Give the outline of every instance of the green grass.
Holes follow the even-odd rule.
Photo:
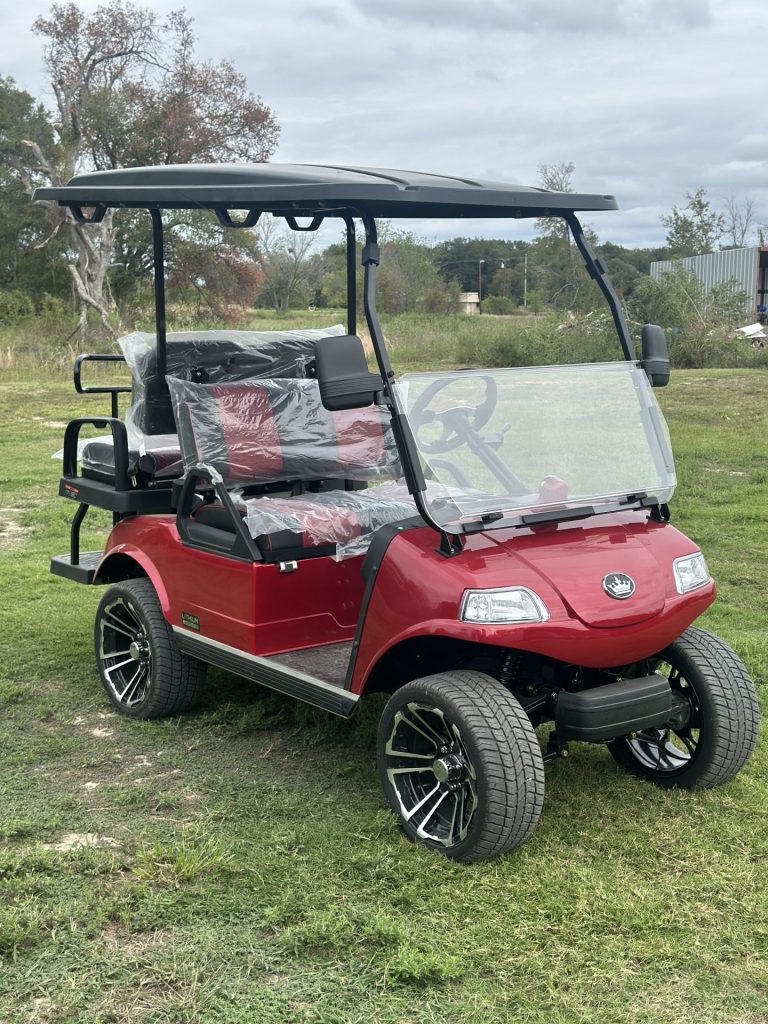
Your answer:
[[[474,867],[459,867],[407,843],[385,810],[374,769],[375,702],[347,724],[214,671],[205,704],[196,714],[154,723],[134,723],[113,714],[98,685],[90,642],[97,592],[49,576],[49,556],[65,551],[72,507],[56,497],[61,423],[72,415],[103,411],[99,400],[75,397],[68,383],[20,374],[17,381],[0,383],[0,605],[0,1021],[4,1024],[287,1024],[506,1024],[510,1021],[552,1023],[757,1024],[768,1019],[768,749],[764,731],[754,760],[729,787],[701,794],[657,791],[620,773],[604,748],[574,745],[571,758],[548,771],[544,816],[530,843],[505,858]],[[763,371],[679,371],[662,399],[675,444],[680,484],[673,506],[674,524],[702,543],[721,597],[701,622],[734,645],[758,680],[764,709],[768,668],[768,377]],[[86,549],[100,545],[107,516],[90,513],[83,542]]]

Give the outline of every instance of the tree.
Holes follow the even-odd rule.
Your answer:
[[[575,164],[562,162],[555,164],[540,164],[539,169],[539,187],[552,191],[569,193],[574,191],[572,183],[572,177],[575,170]],[[568,226],[563,218],[557,217],[541,218],[537,220],[537,229],[542,235],[561,239],[570,249],[570,234]]]
[[[44,40],[44,59],[55,101],[53,140],[24,139],[10,161],[28,195],[41,178],[55,186],[63,185],[75,172],[87,167],[102,170],[134,164],[232,160],[259,161],[269,158],[276,145],[279,127],[271,111],[247,89],[245,78],[229,63],[195,62],[191,19],[182,11],[172,12],[164,22],[156,13],[125,0],[110,0],[88,13],[73,3],[53,4],[47,17],[36,18],[32,30]],[[81,305],[80,329],[85,330],[88,307],[96,311],[105,329],[112,334],[107,275],[115,251],[117,232],[110,209],[98,225],[82,225],[54,203],[44,203],[53,238],[65,227],[74,260],[68,267]]]
[[[724,230],[725,248],[740,248],[745,246],[755,227],[756,215],[756,203],[749,195],[739,202],[733,194],[729,194],[724,200]]]
[[[309,268],[308,258],[314,241],[314,234],[307,232],[281,232],[274,217],[260,221],[258,263],[263,277],[260,295],[277,313],[285,313],[290,307],[291,302],[299,295],[305,300],[304,290]]]
[[[714,210],[703,187],[699,187],[692,193],[686,193],[687,204],[681,208],[673,207],[671,213],[660,218],[667,231],[666,241],[672,258],[680,258],[714,252],[727,227],[723,215]]]
[[[2,286],[24,291],[34,302],[39,302],[45,292],[56,292],[69,285],[64,276],[58,272],[55,247],[45,252],[46,224],[45,213],[31,205],[18,177],[11,165],[14,155],[18,152],[22,138],[35,139],[39,145],[50,146],[53,140],[53,131],[47,111],[28,93],[18,88],[13,79],[0,77],[0,279]]]

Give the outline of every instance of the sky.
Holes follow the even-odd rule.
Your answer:
[[[768,44],[768,4],[763,0],[317,0],[188,0],[184,5],[195,21],[199,58],[231,59],[283,126],[275,161],[403,168],[537,185],[540,165],[573,162],[576,191],[615,194],[621,210],[584,218],[603,240],[630,246],[663,245],[665,233],[659,216],[685,204],[685,194],[703,186],[715,206],[729,197],[754,199],[760,221],[768,223],[768,123],[762,121],[762,77]],[[31,22],[50,5],[0,0],[0,71],[48,104],[39,39],[30,32]],[[455,236],[527,237],[481,223],[461,221],[411,225],[429,241]],[[163,14],[184,1],[156,2],[145,5]],[[82,0],[79,6],[92,10],[98,3]]]

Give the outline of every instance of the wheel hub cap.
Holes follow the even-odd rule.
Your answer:
[[[148,652],[147,647],[142,637],[138,637],[129,645],[129,652],[132,659],[138,662],[143,660],[146,656]]]
[[[454,754],[447,754],[436,759],[432,765],[432,769],[436,779],[439,783],[444,784],[451,788],[460,783],[464,777],[465,773],[465,766],[463,760],[458,756]]]

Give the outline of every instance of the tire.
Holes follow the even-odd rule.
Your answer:
[[[127,580],[112,586],[104,595],[97,609],[94,634],[96,658],[102,684],[112,704],[124,716],[139,719],[149,719],[182,712],[192,707],[198,701],[205,679],[207,665],[181,653],[164,615],[154,587],[147,578]]]
[[[633,775],[647,779],[664,788],[712,789],[729,781],[743,768],[755,747],[759,721],[758,705],[754,686],[742,661],[722,640],[702,629],[689,627],[682,636],[648,663],[648,669],[668,676],[676,704],[675,715],[666,729],[649,729],[611,741],[607,747],[617,763]]]
[[[521,844],[532,834],[541,813],[544,793],[544,769],[540,747],[532,725],[516,698],[498,681],[478,671],[454,671],[414,680],[396,691],[385,707],[378,729],[377,758],[380,780],[386,797],[408,837],[459,862],[475,862],[497,856]]]

